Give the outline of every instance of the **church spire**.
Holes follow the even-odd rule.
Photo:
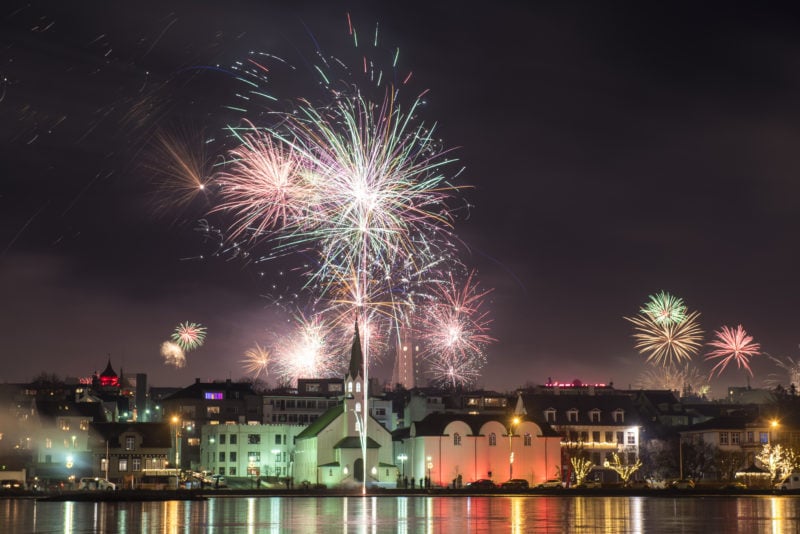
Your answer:
[[[357,320],[355,323],[355,330],[353,342],[351,349],[351,354],[349,368],[349,373],[351,377],[362,376],[363,378],[363,356]]]

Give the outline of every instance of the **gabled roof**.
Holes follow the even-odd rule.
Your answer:
[[[537,416],[543,417],[545,410],[554,409],[556,418],[553,425],[574,425],[572,424],[610,426],[623,424],[627,426],[641,424],[641,418],[639,410],[631,397],[627,394],[579,395],[523,394],[523,399],[528,414],[532,416],[535,420]],[[613,420],[613,413],[621,409],[624,413],[624,421],[620,423]],[[569,421],[566,413],[572,410],[578,410],[578,422]],[[600,410],[600,421],[592,422],[589,417],[589,413],[594,410]]]
[[[142,441],[141,448],[171,448],[173,443],[172,438],[173,434],[169,423],[102,423],[90,425],[90,432],[97,441],[108,441],[110,448],[117,448],[121,447],[120,436],[125,433],[131,432],[136,433],[142,436]]]
[[[361,444],[359,436],[349,436],[342,439],[336,443],[333,447],[335,449],[339,448],[354,449],[361,449]],[[373,449],[380,448],[380,444],[378,444],[374,439],[367,437],[367,449]]]
[[[682,431],[686,432],[690,432],[712,430],[744,430],[747,424],[756,422],[757,417],[749,415],[734,415],[732,416],[723,416],[717,417],[683,428]]]
[[[330,408],[321,415],[312,423],[301,432],[295,439],[303,439],[315,437],[326,427],[344,412],[344,404],[342,403]]]

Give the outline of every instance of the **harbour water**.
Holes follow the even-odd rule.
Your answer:
[[[219,533],[346,533],[363,534],[392,533],[558,533],[565,532],[626,533],[652,532],[663,533],[792,533],[800,531],[800,498],[789,496],[686,496],[672,497],[630,496],[468,496],[266,497],[216,497],[203,501],[129,502],[38,502],[32,499],[0,499],[0,531],[7,533],[103,533],[172,534],[196,532]]]

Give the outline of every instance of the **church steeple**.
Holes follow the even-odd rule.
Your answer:
[[[353,342],[351,349],[351,354],[349,368],[349,376],[352,378],[359,376],[363,377],[363,359],[364,361],[361,345],[357,320],[355,323],[355,330]]]

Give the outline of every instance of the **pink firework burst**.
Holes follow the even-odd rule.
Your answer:
[[[482,354],[485,347],[494,340],[489,334],[489,327],[492,321],[484,307],[485,298],[492,290],[481,290],[474,278],[474,273],[470,273],[464,283],[460,285],[450,276],[449,284],[443,284],[435,288],[434,293],[437,300],[420,314],[420,325],[419,334],[426,344],[426,351],[429,357],[463,361],[472,361],[474,355]]]
[[[716,339],[708,343],[715,349],[705,355],[706,360],[719,359],[709,375],[713,376],[716,371],[720,375],[730,362],[735,361],[738,368],[744,368],[753,376],[749,363],[749,359],[760,354],[761,347],[759,343],[755,343],[752,336],[748,335],[740,324],[735,329],[724,325],[720,330],[714,332]]]

